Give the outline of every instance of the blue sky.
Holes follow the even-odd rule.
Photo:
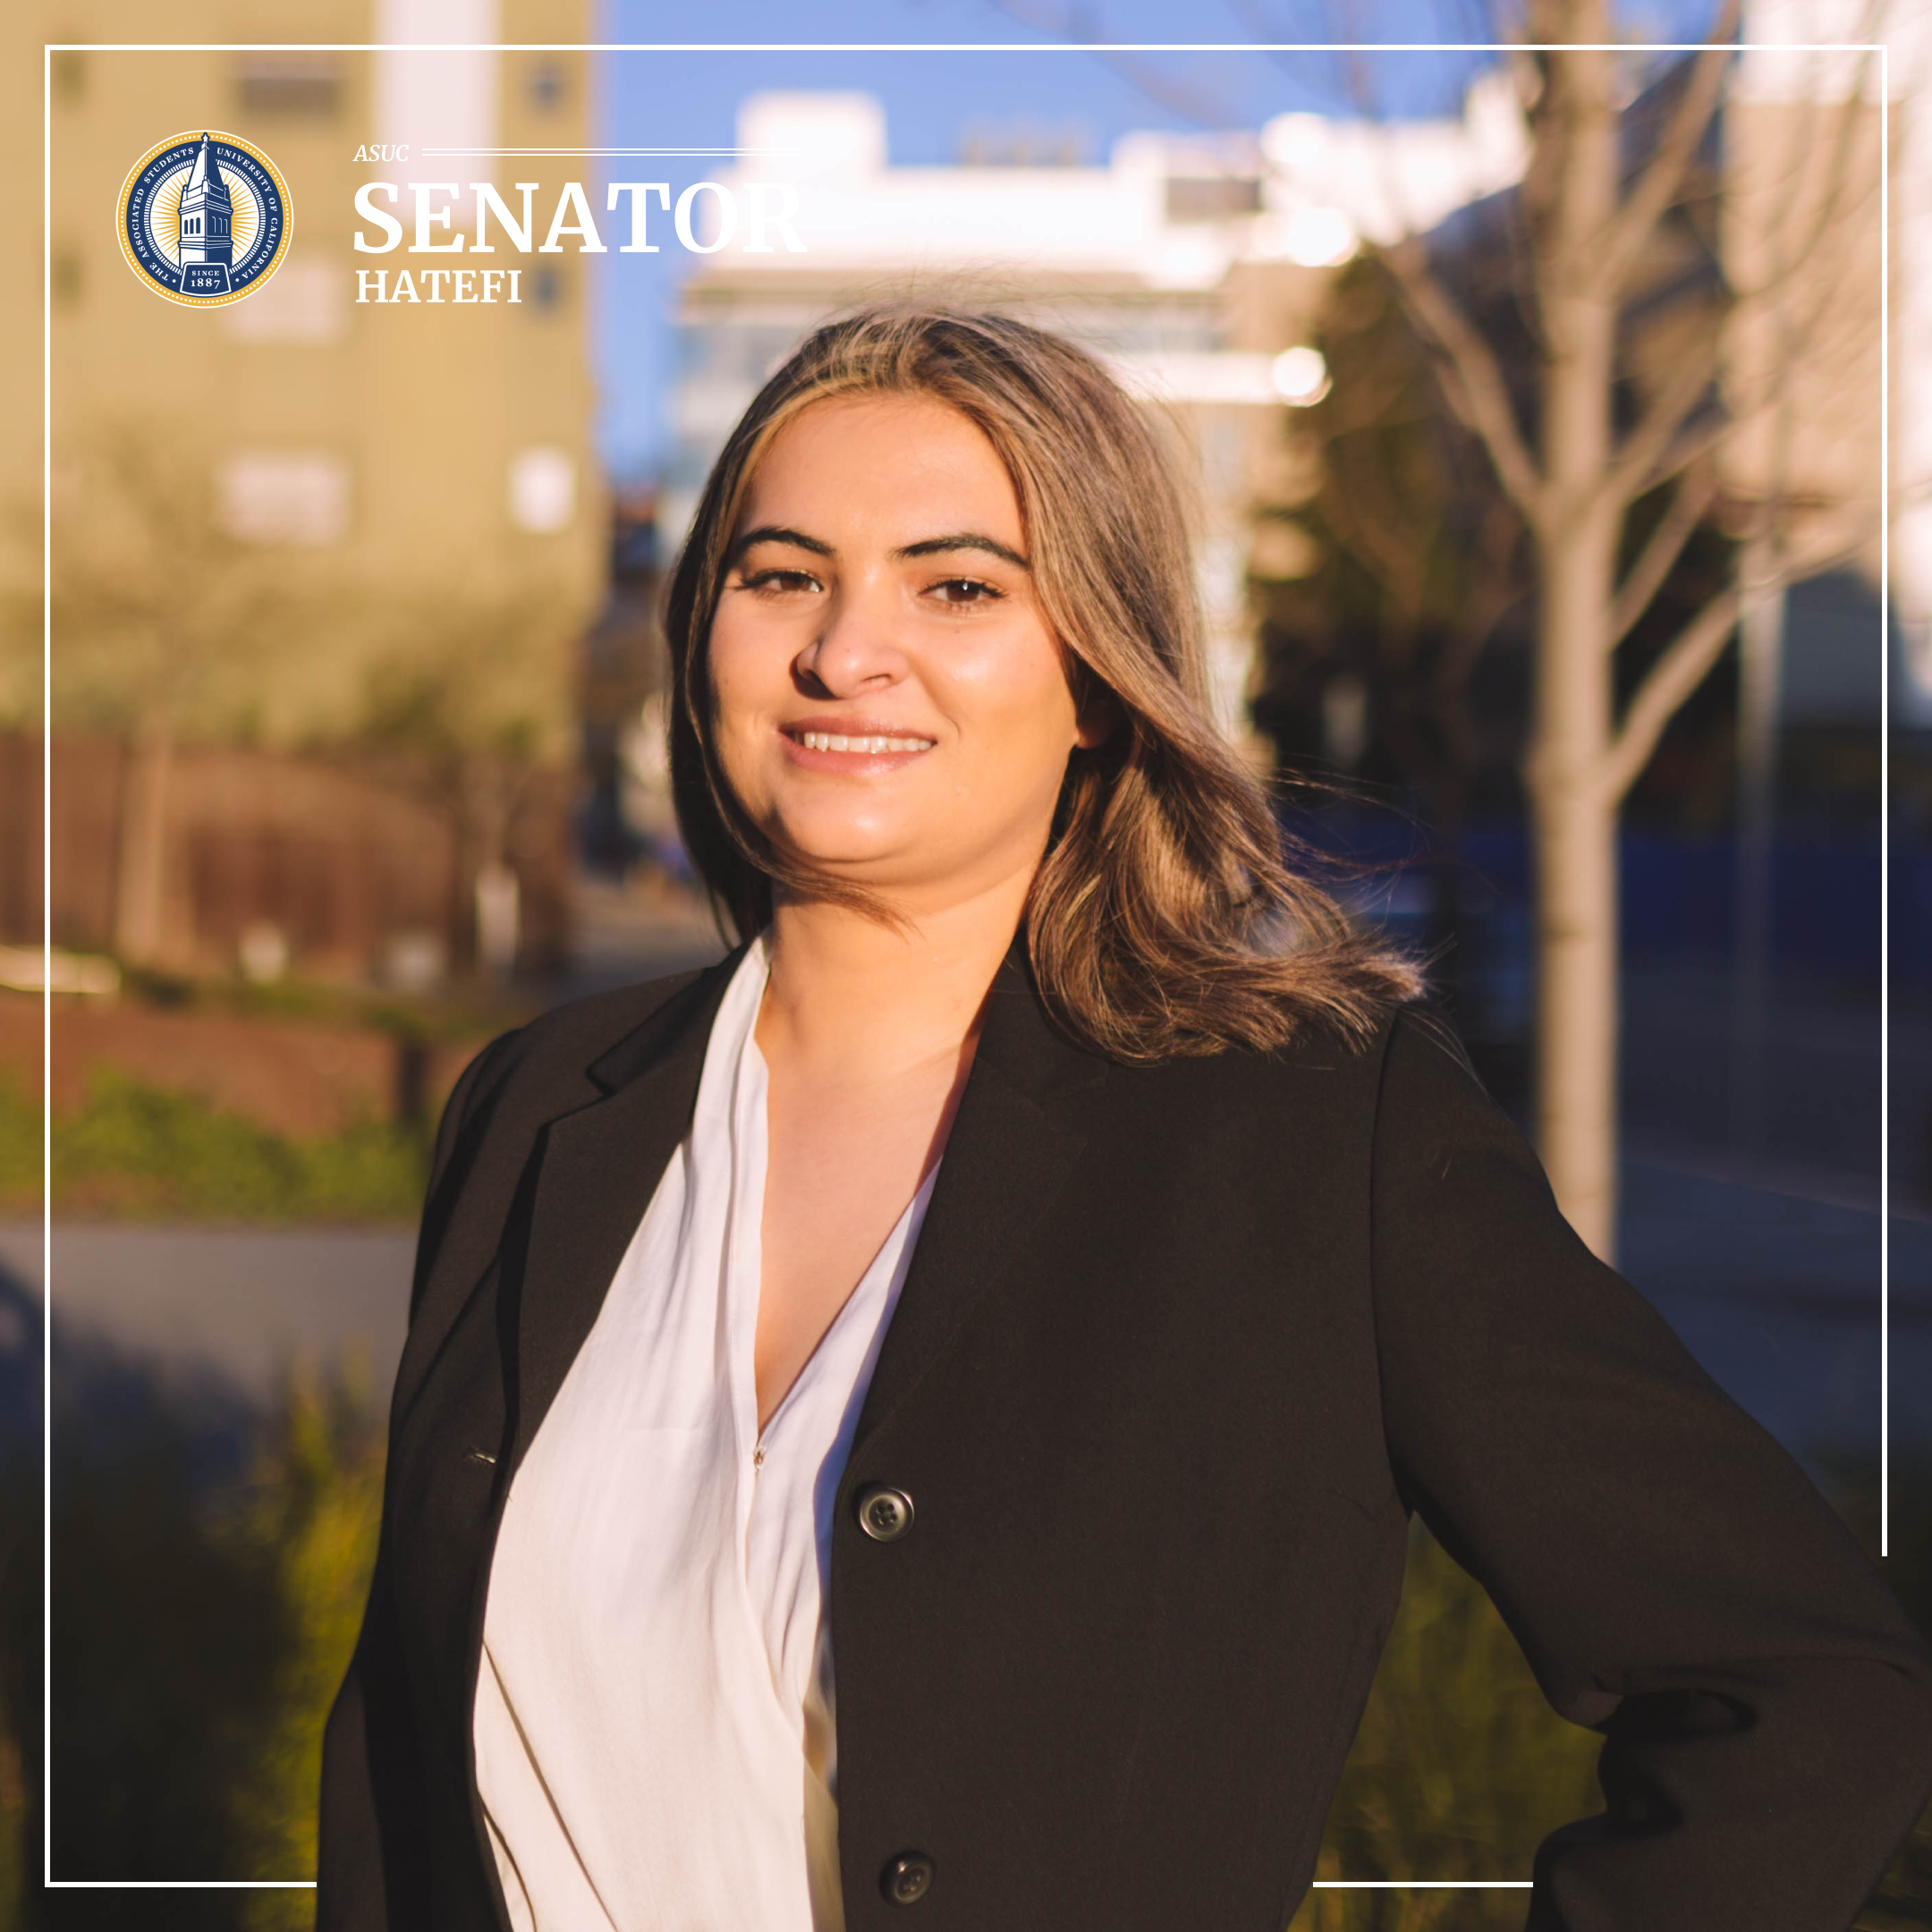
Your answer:
[[[846,0],[802,6],[795,0],[735,0],[704,10],[698,30],[736,44],[729,50],[597,55],[595,141],[608,146],[729,146],[739,101],[766,89],[856,89],[874,93],[886,107],[891,161],[905,165],[951,162],[967,134],[1023,131],[1076,140],[1099,162],[1118,135],[1138,129],[1254,128],[1277,112],[1305,110],[1407,116],[1453,113],[1469,79],[1490,56],[1442,52],[1142,54],[1109,53],[1092,43],[1198,41],[1480,41],[1493,38],[1501,10],[1467,0]],[[692,258],[673,247],[657,255],[604,256],[594,294],[593,351],[603,394],[597,436],[607,464],[622,479],[648,476],[664,445],[663,398],[672,369],[671,311]],[[599,41],[690,43],[696,38],[690,0],[601,0],[596,33]],[[1715,14],[1715,0],[1661,0],[1617,9],[1619,35],[1635,40],[1694,38]],[[1060,45],[1061,52],[766,52],[753,43],[794,41]]]

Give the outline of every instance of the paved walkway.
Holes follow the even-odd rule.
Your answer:
[[[390,1230],[269,1230],[56,1224],[53,1237],[53,1315],[56,1343],[86,1336],[170,1372],[213,1373],[252,1402],[269,1399],[287,1365],[301,1357],[319,1364],[361,1354],[374,1386],[387,1395],[405,1333],[414,1233]],[[41,1230],[16,1224],[0,1226],[0,1269],[38,1297],[43,1287]]]

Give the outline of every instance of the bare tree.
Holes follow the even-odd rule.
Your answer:
[[[1616,1214],[1618,959],[1616,836],[1621,805],[1670,720],[1724,653],[1739,620],[1744,590],[1733,581],[1696,611],[1618,707],[1616,647],[1650,605],[1720,487],[1720,445],[1764,415],[1784,376],[1775,365],[1745,380],[1726,360],[1741,321],[1811,265],[1838,209],[1834,193],[1809,197],[1812,233],[1784,245],[1775,273],[1754,288],[1731,287],[1648,362],[1632,353],[1632,309],[1669,217],[1690,203],[1691,225],[1714,240],[1715,188],[1703,157],[1734,53],[1738,7],[1731,0],[1707,45],[1689,62],[1635,168],[1629,168],[1622,76],[1606,0],[1532,0],[1528,8],[1530,162],[1521,194],[1521,291],[1533,343],[1533,428],[1526,431],[1501,359],[1413,237],[1385,250],[1417,326],[1434,346],[1447,401],[1480,439],[1528,530],[1538,595],[1533,717],[1525,768],[1538,880],[1538,1136],[1556,1193],[1572,1224],[1597,1253],[1612,1253]],[[1730,519],[1752,560],[1751,597],[1847,554],[1843,520],[1818,519],[1802,534],[1768,489],[1730,503]],[[1675,479],[1673,504],[1620,574],[1628,518],[1639,499]]]
[[[1281,444],[1257,479],[1262,513],[1250,558],[1264,652],[1256,715],[1307,713],[1319,687],[1333,694],[1337,679],[1357,681],[1368,698],[1376,742],[1424,807],[1429,832],[1445,860],[1436,869],[1438,936],[1450,944],[1446,969],[1454,973],[1459,895],[1453,854],[1480,772],[1513,756],[1513,736],[1481,716],[1471,691],[1479,660],[1529,593],[1520,513],[1496,482],[1479,441],[1443,410],[1424,349],[1403,313],[1384,264],[1361,255],[1343,270],[1325,301],[1318,337],[1333,383],[1315,406],[1281,413]],[[1299,557],[1275,534],[1284,524],[1303,541]]]
[[[121,790],[114,905],[115,950],[133,964],[151,962],[159,940],[171,767],[180,735],[233,726],[234,713],[247,708],[248,669],[264,637],[285,635],[295,609],[286,563],[241,543],[222,529],[210,496],[208,465],[156,424],[123,420],[92,425],[55,483],[51,596],[56,669],[50,699],[56,726],[120,737],[128,746],[128,766]]]
[[[151,963],[160,944],[172,771],[182,741],[251,741],[289,750],[356,751],[386,758],[394,779],[424,795],[451,819],[464,853],[456,929],[470,929],[475,882],[506,879],[534,768],[568,754],[568,645],[581,612],[545,587],[499,594],[479,559],[468,573],[453,559],[439,583],[405,599],[342,575],[329,547],[247,542],[226,529],[216,502],[214,455],[154,423],[97,423],[75,438],[76,460],[55,480],[52,593],[55,654],[52,709],[55,728],[120,738],[128,750],[117,814],[114,948],[127,962]]]

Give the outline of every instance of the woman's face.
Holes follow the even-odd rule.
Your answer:
[[[1084,738],[1057,643],[1036,603],[1019,504],[1004,467],[987,436],[962,412],[928,397],[833,398],[809,405],[775,435],[750,482],[709,641],[716,744],[724,775],[748,815],[778,850],[855,883],[894,893],[909,909],[953,901],[1031,874],[1043,851],[1070,751]]]

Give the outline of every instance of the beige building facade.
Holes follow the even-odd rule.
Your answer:
[[[112,835],[88,844],[106,878],[55,881],[55,902],[112,902],[62,940],[182,970],[236,970],[236,934],[274,932],[292,971],[383,978],[393,956],[507,964],[530,948],[563,862],[575,646],[600,605],[607,575],[608,505],[594,450],[588,321],[595,255],[580,233],[543,243],[591,136],[588,0],[306,0],[273,9],[184,0],[165,16],[116,0],[37,5],[47,56],[53,769],[55,862],[82,816],[110,814]],[[207,309],[171,301],[134,271],[122,247],[116,210],[129,170],[161,141],[208,130],[266,154],[288,190],[290,246],[274,273],[242,300]],[[33,733],[40,722],[41,309],[13,299],[4,311],[6,434],[0,453],[7,632],[0,724]],[[12,179],[41,178],[39,73],[0,130]],[[230,750],[256,760],[214,823],[194,774]],[[429,863],[410,827],[428,809],[453,854],[428,898],[407,882]],[[119,745],[114,801],[80,797],[81,747]],[[359,775],[356,809],[318,806],[349,780],[318,776],[317,758]],[[310,934],[287,908],[360,907]],[[345,897],[301,885],[323,875],[366,881]],[[518,234],[526,182],[534,216]]]
[[[424,148],[580,148],[589,144],[589,64],[582,52],[365,52],[352,42],[580,42],[589,25],[587,0],[316,0],[268,11],[185,1],[165,21],[169,40],[338,43],[315,51],[285,45],[117,52],[104,43],[154,38],[153,10],[107,0],[40,8],[47,35],[90,44],[54,52],[49,69],[51,378],[57,595],[64,554],[97,590],[106,578],[96,542],[116,521],[144,524],[160,629],[208,604],[210,574],[234,574],[233,605],[255,602],[275,620],[254,639],[223,637],[221,675],[181,696],[184,728],[239,726],[276,742],[334,738],[360,728],[370,690],[419,651],[446,682],[462,639],[433,635],[492,612],[517,633],[482,654],[513,713],[555,733],[567,715],[567,643],[592,614],[603,579],[606,518],[590,434],[595,393],[587,354],[589,258],[571,240],[554,255],[517,253],[494,224],[487,267],[517,270],[516,300],[458,301],[453,275],[412,306],[361,301],[358,270],[415,270],[486,267],[474,255],[411,256],[412,182],[452,182],[431,203],[451,218],[432,235],[476,238],[474,180],[491,181],[513,212],[528,181],[542,223],[580,159],[424,154]],[[162,299],[131,271],[117,242],[116,202],[127,170],[158,140],[204,127],[235,134],[268,154],[290,189],[292,242],[284,261],[259,290],[225,308],[195,309]],[[82,725],[112,724],[114,653],[55,630],[55,728],[71,702]],[[13,380],[0,482],[13,525],[38,521],[38,395]],[[4,363],[14,373],[39,367],[40,315],[17,301],[7,308]],[[357,250],[384,233],[357,210],[358,190],[387,179],[372,205],[401,208],[404,246],[382,256]],[[6,137],[14,181],[38,179],[38,99]],[[115,597],[139,603],[123,530]],[[75,627],[104,623],[97,596],[72,599]],[[247,628],[237,612],[202,612],[200,630]]]

